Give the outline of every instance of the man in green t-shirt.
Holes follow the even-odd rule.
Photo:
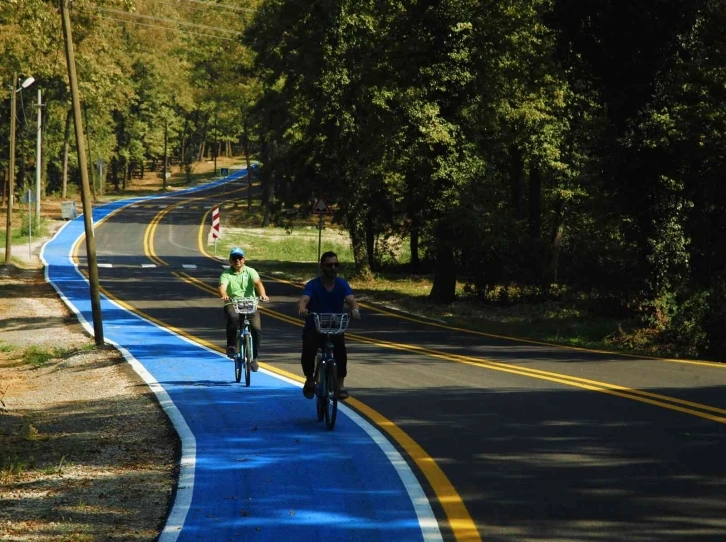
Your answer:
[[[230,267],[221,274],[219,281],[219,294],[221,299],[226,302],[235,297],[251,297],[255,295],[255,288],[261,301],[269,301],[265,289],[256,270],[245,265],[245,255],[243,249],[235,247],[231,249],[229,259]],[[240,315],[235,312],[234,305],[227,303],[224,307],[226,322],[226,332],[227,356],[233,358],[236,353],[236,337],[240,324]],[[251,363],[251,370],[256,372],[258,368],[258,357],[261,338],[261,321],[259,312],[255,312],[249,319],[251,328],[253,347],[253,359]]]

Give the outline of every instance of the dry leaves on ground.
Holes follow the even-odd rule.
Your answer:
[[[152,393],[117,350],[110,348],[95,348],[92,341],[44,279],[41,269],[25,269],[5,264],[0,270],[0,540],[61,540],[65,541],[154,540],[160,532],[172,501],[178,446],[177,436]]]

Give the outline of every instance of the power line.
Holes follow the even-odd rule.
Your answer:
[[[197,0],[178,0],[174,1],[154,0],[147,0],[159,4],[178,6],[181,1],[185,1],[194,3],[203,5],[199,6],[189,6],[195,9],[200,9],[205,10],[207,7],[212,8],[225,8],[234,11],[254,12],[258,11],[253,9],[247,8],[243,8],[229,5],[219,4],[212,2]]]
[[[235,35],[241,35],[241,32],[214,27],[192,23],[176,19],[172,19],[134,13],[108,8],[97,6],[97,10],[114,14],[162,22],[185,25],[197,28],[218,32],[223,32]]]
[[[213,2],[202,0],[182,0],[185,1],[205,5],[212,7],[219,7],[237,11],[256,12],[256,10],[249,8],[245,8],[224,4],[220,4]]]
[[[198,36],[214,38],[219,40],[232,41],[237,41],[237,39],[218,36],[213,34],[207,34],[185,30],[184,29],[167,27],[158,25],[154,25],[126,19],[120,19],[103,15],[99,15],[100,18],[124,23],[128,23],[140,26],[184,33]]]

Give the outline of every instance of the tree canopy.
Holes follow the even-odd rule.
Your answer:
[[[457,282],[464,282],[470,295],[484,299],[501,285],[516,284],[543,300],[565,291],[576,292],[604,310],[634,314],[685,355],[726,357],[726,191],[722,179],[725,168],[726,0],[648,0],[636,4],[622,0],[321,0],[314,2],[287,0],[164,1],[160,0],[77,0],[71,3],[82,95],[94,158],[103,157],[112,165],[111,178],[124,183],[139,164],[160,159],[166,132],[176,160],[190,168],[202,156],[248,145],[261,161],[266,218],[291,208],[307,213],[316,197],[324,196],[336,209],[335,219],[350,233],[357,272],[367,277],[382,266],[386,239],[394,236],[410,240],[411,268],[435,274],[430,300],[442,304],[455,299]],[[7,103],[12,73],[33,74],[47,95],[47,164],[43,164],[47,191],[59,191],[68,138],[69,100],[56,1],[8,0],[0,5],[0,99]],[[8,141],[7,109],[0,111],[0,140]],[[32,158],[32,142],[23,140],[19,153]],[[71,178],[77,166],[70,152]],[[19,176],[29,175],[21,161]]]

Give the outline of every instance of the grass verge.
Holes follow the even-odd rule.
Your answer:
[[[486,302],[466,293],[465,283],[459,283],[457,301],[443,306],[430,303],[427,298],[434,282],[431,274],[412,274],[406,270],[406,251],[399,250],[394,261],[390,262],[368,282],[352,278],[350,282],[359,300],[406,312],[419,317],[433,319],[446,325],[497,336],[597,350],[646,355],[669,356],[669,352],[653,342],[633,319],[594,314],[583,301],[565,296],[555,300],[533,301]],[[281,279],[302,283],[316,275],[318,251],[333,250],[341,262],[341,276],[352,276],[353,258],[347,233],[330,225],[328,219],[322,232],[317,229],[317,219],[292,221],[283,226],[259,227],[262,217],[256,207],[251,215],[242,209],[229,211],[223,219],[223,236],[217,248],[217,254],[225,255],[233,245],[245,249],[248,264],[261,272]]]

